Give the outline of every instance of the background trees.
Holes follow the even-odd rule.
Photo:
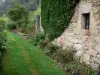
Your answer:
[[[8,15],[11,21],[12,20],[14,22],[16,27],[14,28],[18,27],[22,27],[22,25],[27,25],[28,23],[28,10],[22,5],[17,3],[17,5],[16,3],[14,7],[9,9],[8,14]]]
[[[40,2],[40,0],[0,0],[0,13],[4,13],[7,14],[7,10],[15,5],[13,4],[17,2],[18,2],[28,8],[28,10],[32,10],[31,11],[35,10],[38,6]]]

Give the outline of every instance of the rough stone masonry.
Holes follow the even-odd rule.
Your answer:
[[[70,23],[70,24],[69,28],[66,28],[64,32],[59,38],[55,39],[55,43],[58,44],[58,45],[63,47],[64,49],[69,47],[72,51],[73,49],[75,53],[75,58],[81,59],[80,60],[80,62],[84,62],[89,65],[90,65],[96,70],[97,70],[99,65],[100,65],[100,0],[81,0],[79,4],[80,5],[77,5],[75,12]],[[89,18],[87,18],[87,15],[85,18],[84,14],[89,14]],[[87,26],[89,26],[88,29],[84,28],[87,23]],[[86,22],[89,21],[88,23]]]

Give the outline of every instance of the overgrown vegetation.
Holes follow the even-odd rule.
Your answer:
[[[10,26],[9,29],[12,25],[15,25],[11,28],[17,28],[26,27],[27,28],[28,21],[28,17],[29,13],[28,15],[28,10],[22,5],[18,3],[16,3],[14,7],[9,9],[8,14],[9,17],[11,21],[14,21],[12,23],[14,24],[11,24],[11,26],[9,25]]]
[[[64,29],[68,27],[71,19],[73,15],[76,5],[78,4],[80,0],[42,0],[42,14],[41,12],[41,8],[39,5],[39,0],[37,0],[37,4],[36,5],[35,7],[30,9],[31,11],[28,11],[28,9],[23,5],[18,3],[13,6],[15,7],[10,8],[8,12],[8,16],[10,20],[8,21],[7,22],[7,26],[9,30],[13,30],[19,28],[21,28],[21,32],[29,34],[29,32],[33,32],[34,34],[36,19],[38,15],[39,17],[41,13],[42,15],[42,23],[44,30],[45,34],[43,33],[38,34],[32,37],[31,37],[35,46],[37,46],[40,48],[35,48],[32,44],[27,41],[20,38],[16,35],[12,33],[9,34],[9,42],[8,53],[10,53],[6,56],[5,57],[3,63],[7,65],[4,65],[4,69],[5,75],[8,75],[8,72],[10,75],[17,74],[15,75],[21,74],[30,75],[30,71],[32,75],[33,74],[33,70],[36,70],[37,74],[42,75],[64,75],[66,74],[57,67],[59,66],[56,66],[56,63],[60,64],[59,67],[65,71],[67,75],[96,75],[96,73],[91,67],[86,65],[83,63],[81,63],[73,58],[73,53],[69,50],[64,50],[58,46],[51,43],[51,41],[60,36]],[[4,20],[1,19],[0,21],[0,62],[2,58],[2,57],[4,54],[7,47],[7,41],[5,27],[6,27],[5,24]],[[2,69],[1,66],[2,66],[1,61],[0,64],[0,73]],[[42,49],[45,54],[45,55],[42,53],[40,49]],[[50,57],[52,58],[50,60],[49,56]],[[1,16],[3,16],[3,14],[0,15]],[[8,18],[4,18],[7,19],[9,19]],[[35,1],[36,3],[36,0],[34,0]],[[36,10],[34,11],[31,10]],[[28,7],[27,5],[26,7]],[[45,56],[46,54],[47,56]],[[48,55],[49,57],[47,57]],[[13,61],[13,65],[12,63]],[[55,61],[52,61],[53,60]]]
[[[70,21],[72,17],[76,6],[79,2],[81,0],[42,0],[41,3],[41,7],[42,13],[41,11],[42,24],[45,34],[47,35],[50,40],[54,40],[53,39],[58,37],[64,32],[65,28],[67,28],[69,25]]]
[[[28,30],[28,32],[33,33],[33,36],[36,32],[36,21],[37,15],[38,17],[41,13],[41,7],[39,5],[36,10],[32,11],[29,12],[29,22],[27,26]]]
[[[33,40],[33,44],[36,46],[40,46],[42,41],[44,41],[45,38],[44,33],[39,33],[41,34],[36,34],[38,35],[34,36],[32,40]]]
[[[6,47],[7,49],[6,45],[6,41],[7,41],[5,27],[6,29],[4,20],[0,20],[0,55],[3,55],[3,52],[4,54]]]
[[[11,8],[8,10],[8,16],[10,20],[9,21],[7,24],[9,30],[14,30],[19,28],[22,30],[20,32],[27,34],[35,34],[35,28],[36,30],[35,24],[36,26],[36,20],[37,16],[39,16],[41,12],[41,8],[39,4],[37,5],[37,9],[36,7],[33,11],[28,9],[28,8],[25,7],[27,6],[22,5],[19,3],[15,3],[15,5]]]
[[[66,73],[67,71],[68,75],[72,75],[70,74],[75,75],[97,75],[96,71],[89,66],[88,66],[83,63],[78,62],[80,61],[72,61],[74,62],[70,62],[65,65],[66,69]]]
[[[73,58],[74,56],[73,57],[73,52],[69,50],[64,50],[60,47],[56,45],[52,44],[48,44],[44,49],[44,53],[50,57],[54,60],[59,64],[60,64],[59,67],[63,69],[68,75],[97,75],[96,71],[94,71],[90,66],[83,64],[85,63],[80,63],[80,61]]]
[[[5,21],[2,19],[0,19],[0,73],[2,73],[2,57],[5,53],[7,48],[7,41],[5,27],[6,29],[5,25]]]

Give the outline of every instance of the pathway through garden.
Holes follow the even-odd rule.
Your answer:
[[[3,72],[4,74],[2,75],[66,75],[62,70],[58,68],[58,67],[54,61],[52,61],[52,59],[48,57],[38,48],[32,45],[32,43],[31,43],[27,40],[22,39],[21,37],[13,33],[9,33],[8,36],[9,34],[8,39],[8,48],[7,53],[3,59],[3,66],[4,70]]]

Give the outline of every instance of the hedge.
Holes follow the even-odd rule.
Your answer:
[[[5,29],[6,27],[5,28],[5,24],[4,20],[0,19],[0,75],[1,75],[2,69],[2,57],[5,53],[5,51],[7,47],[7,41]]]
[[[42,12],[41,10],[42,25],[45,33],[48,37],[48,38],[52,40],[58,37],[64,32],[65,28],[67,28],[69,25],[71,19],[73,15],[75,8],[79,2],[81,0],[42,0],[41,3],[41,8]]]

